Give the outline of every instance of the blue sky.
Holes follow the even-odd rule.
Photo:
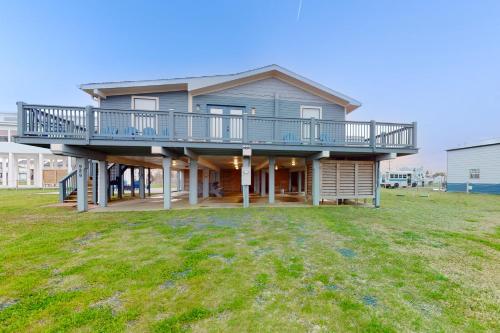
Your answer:
[[[91,103],[89,97],[76,88],[79,83],[107,81],[161,78],[229,73],[275,63],[360,100],[364,105],[349,116],[351,120],[418,121],[420,155],[401,159],[395,164],[420,165],[433,170],[444,169],[446,160],[444,149],[465,143],[500,136],[500,1],[322,1],[302,0],[278,1],[213,1],[78,1],[44,2],[4,1],[0,14],[0,111],[14,111],[17,100],[35,103],[86,105]]]

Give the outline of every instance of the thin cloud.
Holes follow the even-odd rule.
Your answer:
[[[299,4],[298,8],[296,21],[299,21],[301,13],[302,5],[302,0],[299,0]]]

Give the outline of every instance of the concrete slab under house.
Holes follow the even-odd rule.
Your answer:
[[[76,158],[76,169],[60,181],[60,202],[74,202],[79,211],[87,211],[89,207],[101,210],[167,209],[190,207],[245,207],[267,205],[316,205],[351,201],[380,206],[379,161],[417,153],[417,124],[368,121],[348,121],[347,116],[362,105],[358,101],[276,65],[272,65],[235,74],[169,79],[82,84],[80,88],[96,101],[97,106],[72,107],[18,103],[19,124],[17,142],[48,148],[55,154]],[[160,193],[151,185],[157,168],[163,170]]]

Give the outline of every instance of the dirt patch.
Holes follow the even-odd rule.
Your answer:
[[[2,311],[18,303],[20,301],[17,299],[3,299],[1,300],[0,301],[0,311]]]
[[[111,308],[113,315],[116,315],[123,307],[123,305],[120,299],[120,297],[122,293],[121,292],[117,292],[108,298],[97,302],[90,306],[93,307],[107,307]]]

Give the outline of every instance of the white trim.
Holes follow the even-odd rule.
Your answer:
[[[134,100],[137,99],[144,99],[155,100],[156,102],[156,110],[154,111],[158,111],[159,109],[159,97],[151,96],[132,95],[131,98],[131,108],[132,110],[136,110]],[[148,109],[147,111],[149,111]]]

